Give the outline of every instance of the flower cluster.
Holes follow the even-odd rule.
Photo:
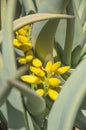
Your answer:
[[[49,99],[56,100],[57,96],[58,98],[58,92],[54,89],[59,86],[61,82],[56,76],[56,75],[60,75],[63,74],[71,68],[68,66],[61,67],[61,62],[52,63],[52,61],[48,61],[45,67],[43,67],[42,63],[38,58],[34,58],[32,61],[32,66],[30,66],[30,68],[31,74],[27,75],[21,76],[21,79],[26,82],[31,84],[35,84],[39,85],[40,83],[41,87],[42,88],[37,88],[36,92],[41,96],[47,96],[47,95],[51,98]]]
[[[16,36],[14,40],[13,41],[14,47],[15,47],[20,50],[23,51],[24,55],[25,56],[20,57],[18,60],[19,63],[21,64],[25,64],[31,61],[33,58],[32,44],[29,38],[27,37],[29,37],[29,33],[31,29],[31,27],[32,26],[29,25],[25,26],[17,31],[16,34]]]
[[[70,68],[69,66],[65,66],[61,67],[61,62],[59,61],[55,62],[57,63],[52,63],[52,61],[48,61],[46,65],[44,67],[40,59],[36,58],[33,54],[32,48],[32,44],[29,39],[28,36],[29,38],[29,31],[31,27],[31,26],[27,25],[29,26],[25,26],[17,31],[16,34],[16,36],[13,42],[14,46],[15,47],[20,50],[23,51],[24,55],[24,56],[19,58],[18,61],[21,64],[25,64],[29,62],[30,62],[29,70],[29,74],[28,75],[24,75],[20,77],[22,81],[26,82],[32,85],[33,85],[33,84],[37,86],[37,87],[33,89],[41,96],[49,96],[54,102],[58,96],[58,91],[57,93],[56,89],[59,85],[60,87],[61,81],[58,77],[58,75],[61,75],[68,71]]]

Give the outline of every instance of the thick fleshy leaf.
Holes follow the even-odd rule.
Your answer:
[[[76,122],[75,120],[75,125],[80,129],[81,129],[85,130],[86,128],[86,116],[83,115],[81,111],[79,111],[77,115]],[[86,110],[85,111],[86,113]]]
[[[86,8],[86,1],[82,0],[81,2],[80,0],[80,4],[78,0],[76,1],[75,2],[78,12],[81,23],[83,31],[85,32],[86,30],[86,28],[84,28],[85,26],[84,27],[86,19],[85,18],[86,16],[84,12]],[[77,4],[79,3],[79,6],[77,8]]]
[[[76,117],[75,124],[79,129],[84,129],[82,130],[86,129],[86,95],[80,107]]]
[[[72,66],[75,67],[76,67],[79,62],[79,61],[83,54],[83,50],[85,49],[83,49],[85,45],[85,43],[86,39],[85,41],[86,36],[84,35],[86,35],[83,30],[83,28],[84,22],[82,25],[82,15],[85,15],[84,10],[85,7],[86,9],[86,4],[85,6],[84,1],[81,2],[78,8],[78,1],[73,1],[75,16],[76,16],[76,20],[74,21],[76,21],[75,28],[75,33],[73,45],[72,60]]]
[[[4,108],[0,107],[0,120],[1,124],[0,122],[0,127],[7,130],[7,123],[8,123],[6,119],[7,115],[6,107],[6,103],[3,107]],[[4,113],[4,114],[3,115],[3,113]]]
[[[29,130],[35,130],[34,127],[32,119],[29,113],[25,110],[26,115],[27,117],[27,121],[29,128]]]
[[[7,3],[6,13],[5,16],[5,20],[3,28],[4,28],[3,33],[4,39],[3,37],[2,52],[3,56],[4,72],[4,76],[5,80],[8,78],[12,77],[16,72],[16,68],[14,52],[13,47],[13,38],[12,40],[13,35],[12,30],[13,32],[12,27],[12,22],[14,17],[14,13],[16,8],[15,9],[17,1],[18,0],[12,0],[14,1],[9,0]],[[20,129],[24,130],[25,128],[29,129],[27,128],[26,119],[24,113],[24,111],[22,101],[21,94],[15,89],[13,89],[10,94],[8,99],[0,108],[1,111],[5,119],[8,124],[8,130]],[[7,81],[5,86],[3,86],[2,94],[4,98],[7,95],[10,91],[11,86],[9,85],[8,87]],[[14,112],[14,117],[13,115]],[[5,94],[6,92],[6,95]]]
[[[39,114],[44,113],[45,109],[45,102],[42,97],[38,95],[38,94],[23,83],[16,80],[11,80],[7,81],[12,85],[16,85],[15,86],[19,91],[20,89],[20,91],[26,98],[25,97],[26,102],[28,102],[28,103],[27,106],[28,104],[28,109],[31,114],[35,116],[36,115],[41,115]]]
[[[75,67],[76,67],[76,66],[79,62],[82,56],[85,54],[86,50],[84,50],[86,43],[86,34],[84,34],[81,38],[79,45],[76,46],[72,53],[72,66]]]
[[[79,0],[75,0],[77,1],[72,1],[73,3],[73,7],[75,18],[75,20],[70,20],[73,22],[71,23],[75,26],[74,27],[74,39],[71,40],[73,40],[72,43],[73,41],[72,46],[72,52],[74,50],[74,54],[75,52],[76,51],[73,49],[78,48],[77,47],[80,43],[81,39],[83,36],[84,35],[83,30],[81,24],[82,26],[81,21],[81,20],[79,16],[80,10],[78,13],[79,4],[80,6]],[[64,58],[63,52],[64,54],[63,49],[64,51],[65,40],[66,34],[65,36],[66,32],[66,21],[61,20],[57,30],[56,33],[55,40],[57,41],[54,43],[57,43],[57,45],[55,44],[57,47],[57,53],[59,52],[60,54],[57,55],[60,55],[62,59],[62,55]],[[76,61],[76,59],[80,59],[80,55],[77,54],[81,54],[79,52],[81,51],[80,47],[77,51],[76,49],[77,56],[73,56],[72,58],[71,65],[73,61],[74,62],[76,62],[79,60]],[[68,53],[66,54],[69,58],[69,55],[67,55],[69,52],[70,54],[69,48],[68,46],[68,51],[66,51],[67,49],[65,46],[65,52]],[[74,25],[74,21],[75,21],[75,25]],[[83,2],[84,1],[80,2],[83,3]],[[84,11],[83,14],[85,14]],[[60,53],[59,50],[59,48],[60,49]],[[64,62],[65,62],[65,61],[63,58]],[[83,11],[83,6],[82,9]],[[60,35],[63,34],[65,35]],[[79,49],[80,51],[78,51]]]
[[[56,29],[58,25],[59,21],[59,19],[57,20],[50,20],[42,22],[37,23],[33,25],[33,33],[32,42],[35,49],[35,51],[39,57],[43,60],[46,60],[44,61],[51,59],[52,61],[53,55],[53,48],[54,40]],[[38,10],[39,13],[43,12],[48,13],[46,12],[51,13],[62,13],[64,9],[65,9],[67,5],[70,0],[64,0],[66,1],[60,0],[45,0],[41,3],[40,4]]]
[[[71,67],[71,58],[72,50],[73,42],[75,27],[75,19],[69,20],[71,19],[67,19],[67,24],[66,31],[66,35],[64,48],[63,57],[63,63],[67,65],[70,65]],[[74,15],[73,4],[71,0],[70,3],[68,5],[66,10],[68,14],[70,14]]]
[[[64,18],[62,19],[69,18],[74,18],[74,16],[68,15],[64,14],[66,15],[62,14],[58,14],[44,13],[37,13],[39,14],[34,14],[27,16],[22,17],[18,19],[13,22],[13,30],[15,31],[22,27],[22,26],[33,23],[44,20],[51,19]],[[0,31],[0,43],[1,43],[3,38],[2,33],[2,31]]]
[[[18,81],[12,80],[10,80],[9,83],[13,85],[15,85],[15,87],[19,90],[21,91],[19,92],[23,92],[22,93],[25,97],[25,101],[24,99],[25,105],[29,113],[31,113],[31,114],[39,125],[42,127],[43,123],[44,116],[45,108],[46,107],[45,102],[41,96],[40,96],[35,92],[29,88],[24,84]],[[16,106],[18,105],[14,105],[14,102],[13,105],[14,106],[18,107]],[[13,100],[13,96],[14,97],[13,95],[12,99],[9,100]],[[22,110],[22,107],[21,108]]]
[[[86,58],[77,68],[71,75],[67,81],[66,82],[63,89],[61,91],[58,98],[54,104],[50,113],[48,121],[48,130],[58,130],[56,129],[65,130],[72,130],[73,125],[78,111],[82,101],[83,101],[84,98],[86,94],[86,76],[84,75],[86,72]],[[57,111],[59,111],[58,115],[57,113],[56,115]]]

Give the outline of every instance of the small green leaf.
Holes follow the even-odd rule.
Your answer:
[[[35,13],[36,12],[35,9],[33,1],[27,0],[22,0],[22,3],[24,7],[25,13],[26,15]]]
[[[79,62],[81,58],[81,54],[84,48],[86,41],[86,34],[84,34],[80,40],[80,44],[77,46],[75,48],[72,53],[72,66],[75,67],[76,67],[76,66]]]

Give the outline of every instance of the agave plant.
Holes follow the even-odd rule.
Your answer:
[[[81,0],[22,0],[1,0],[0,3],[0,66],[0,129],[3,130],[72,130],[77,128],[81,130],[85,130],[86,128],[86,72],[86,32],[86,17],[85,12],[86,4],[85,0],[79,1]]]

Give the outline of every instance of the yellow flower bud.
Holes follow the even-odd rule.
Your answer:
[[[51,87],[55,87],[61,83],[61,81],[59,79],[55,78],[50,78],[49,80],[49,84]]]
[[[33,57],[33,51],[32,50],[28,50],[25,54],[27,56],[32,55]]]
[[[70,68],[70,66],[65,66],[63,67],[59,67],[61,68],[57,69],[56,73],[61,75],[62,74],[63,74],[69,70]]]
[[[30,70],[35,74],[40,77],[44,77],[45,75],[44,71],[39,68],[38,68],[31,66],[30,65]]]
[[[25,53],[27,62],[30,62],[33,58],[34,56],[32,50],[30,50]]]
[[[21,43],[19,43],[18,39],[14,39],[13,41],[13,45],[17,48],[20,49]]]
[[[54,63],[51,67],[51,72],[56,72],[56,70],[60,67],[61,63],[62,62],[58,62]]]
[[[30,30],[28,29],[32,26],[29,25],[24,26],[22,29],[26,30]]]
[[[33,59],[33,55],[27,55],[26,58],[27,62],[29,62]]]
[[[29,42],[25,43],[24,42],[21,46],[21,50],[24,51],[24,52],[29,50],[32,49],[32,44]]]
[[[54,102],[56,100],[58,96],[58,92],[54,91],[56,90],[49,89],[48,94],[51,100],[52,99]]]
[[[24,37],[27,33],[26,30],[25,30],[22,28],[20,29],[16,32],[20,35],[24,35]]]
[[[19,41],[19,42],[23,43],[27,43],[28,42],[28,38],[27,37],[22,35],[18,35],[17,38]]]
[[[36,93],[40,95],[41,96],[45,95],[44,94],[44,90],[43,89],[39,89],[35,91],[37,92]]]
[[[52,64],[52,61],[48,61],[46,65],[45,70],[48,72],[50,72]]]
[[[28,83],[35,84],[40,84],[41,82],[40,78],[37,77],[33,75],[23,75],[25,76],[21,76],[21,79],[26,82]]]
[[[37,58],[36,58],[34,59],[33,59],[32,63],[35,67],[39,67],[42,66],[42,62]]]
[[[18,59],[18,62],[21,64],[26,64],[27,62],[26,58],[24,57],[22,57]]]

